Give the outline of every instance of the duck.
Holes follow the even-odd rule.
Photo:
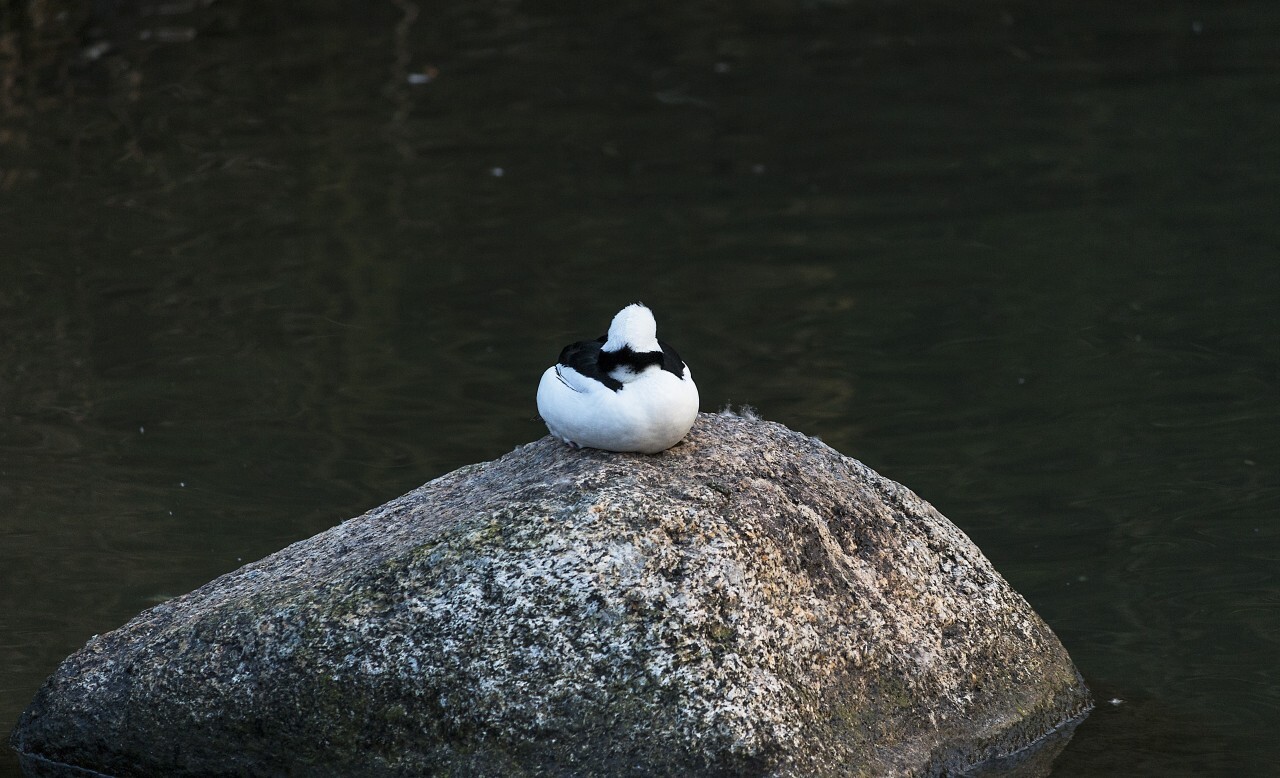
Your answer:
[[[642,302],[625,306],[615,315],[605,336],[564,346],[556,363],[542,374],[537,391],[537,408],[552,435],[572,447],[649,454],[661,453],[679,443],[692,427],[699,409],[699,395],[690,370],[672,347],[657,339],[655,315]]]

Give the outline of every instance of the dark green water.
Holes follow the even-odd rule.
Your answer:
[[[0,729],[7,729],[61,658],[139,611],[468,463],[492,458],[543,434],[532,403],[537,377],[567,340],[598,334],[621,304],[644,299],[697,375],[705,410],[745,402],[912,487],[966,530],[1058,633],[1101,701],[1058,761],[1054,776],[1272,775],[1280,750],[1280,274],[1280,6],[1272,2],[1079,3],[797,2],[376,4],[231,2],[192,12],[107,19],[111,53],[67,67],[40,40],[6,61],[0,146]],[[17,775],[16,760],[4,753],[0,776]]]

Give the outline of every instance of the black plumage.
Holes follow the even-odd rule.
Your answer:
[[[597,381],[615,392],[623,388],[623,383],[610,376],[610,372],[620,367],[628,367],[637,373],[650,366],[657,365],[683,380],[685,365],[675,350],[659,340],[661,351],[649,352],[637,352],[626,346],[616,351],[604,351],[602,347],[607,340],[607,336],[602,336],[595,340],[575,342],[563,348],[558,359],[558,364],[571,368],[583,376]]]

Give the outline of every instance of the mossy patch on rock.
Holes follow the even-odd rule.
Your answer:
[[[447,474],[390,503],[143,613],[65,660],[24,713],[11,742],[27,758],[123,775],[706,775],[815,776],[944,774],[1022,750],[1081,717],[1090,706],[1087,690],[1057,638],[960,530],[911,492],[819,442],[775,424],[725,415],[702,415],[683,445],[655,457],[570,449],[546,437],[497,460]]]

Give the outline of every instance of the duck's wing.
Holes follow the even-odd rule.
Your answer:
[[[588,391],[592,388],[589,383],[585,387],[558,368],[567,367],[589,382],[593,381],[615,392],[622,388],[623,384],[610,376],[601,369],[599,357],[605,336],[593,341],[581,341],[566,346],[562,351],[557,361],[557,375],[562,383],[575,391],[582,392]]]
[[[662,351],[662,369],[667,371],[679,378],[683,378],[686,365],[674,349],[664,342],[658,341]]]

